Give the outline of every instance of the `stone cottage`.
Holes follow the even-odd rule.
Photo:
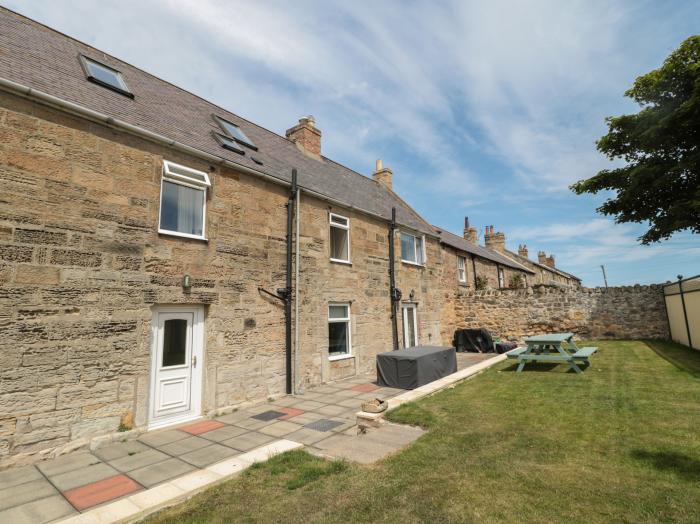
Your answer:
[[[548,257],[544,251],[538,251],[538,261],[529,260],[527,245],[519,245],[517,253],[511,251],[506,248],[506,238],[504,233],[500,231],[494,231],[494,225],[486,227],[484,238],[486,247],[507,257],[517,263],[524,266],[534,273],[532,284],[551,285],[570,288],[581,288],[581,279],[556,267],[555,262],[555,256],[551,254]]]
[[[455,287],[460,257],[468,261],[463,274],[469,286],[475,269],[497,283],[500,269],[530,280],[534,272],[523,264],[433,227],[392,191],[393,172],[379,162],[369,178],[322,156],[322,134],[312,117],[304,117],[282,137],[122,61],[13,12],[0,8],[0,360],[0,465],[74,445],[120,427],[156,428],[196,418],[214,411],[372,370],[376,354],[398,346],[449,344],[451,336],[445,286]]]

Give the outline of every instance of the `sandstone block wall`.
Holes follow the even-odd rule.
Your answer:
[[[299,356],[300,366],[296,382],[301,388],[374,370],[376,353],[389,351],[392,347],[389,292],[388,223],[314,199],[304,195],[302,199],[300,241],[301,256],[299,289],[300,293],[300,337]],[[410,292],[414,292],[413,302],[417,304],[418,335],[421,343],[440,344],[440,312],[442,301],[440,282],[442,259],[437,240],[426,238],[427,262],[426,267],[418,267],[400,262],[400,239],[398,232],[395,241],[397,287],[402,289],[404,301],[408,301]],[[328,357],[328,305],[332,302],[351,303],[352,356],[346,359],[330,361]],[[350,219],[351,265],[330,261],[329,216],[330,211]],[[401,343],[403,333],[400,315],[397,324]]]
[[[450,334],[457,328],[486,327],[492,334],[506,338],[522,339],[532,334],[552,332],[575,332],[579,337],[605,339],[656,338],[667,339],[669,334],[661,285],[637,286],[624,287],[568,289],[554,288],[542,286],[520,290],[456,291],[447,299],[454,307],[453,326],[445,326]]]
[[[205,163],[9,95],[0,95],[0,330],[0,465],[100,434],[116,431],[123,417],[132,417],[137,427],[146,424],[149,389],[152,307],[157,304],[195,303],[206,306],[203,411],[284,393],[284,320],[281,304],[258,293],[257,286],[273,289],[284,286],[286,191],[277,186]],[[162,158],[211,172],[212,188],[208,193],[206,242],[157,234]],[[192,275],[192,289],[186,293],[181,284],[184,274]]]

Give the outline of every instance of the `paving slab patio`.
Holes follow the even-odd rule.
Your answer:
[[[244,408],[215,418],[142,434],[135,440],[126,440],[101,447],[93,451],[81,450],[33,465],[0,471],[0,523],[41,524],[95,509],[102,519],[112,506],[114,511],[132,512],[139,505],[132,503],[141,499],[132,495],[156,487],[181,492],[188,487],[199,486],[216,478],[215,471],[236,471],[256,460],[267,460],[265,446],[276,446],[280,439],[306,445],[312,453],[369,463],[410,443],[422,434],[421,430],[388,424],[360,435],[354,419],[363,401],[378,398],[388,400],[406,391],[379,386],[373,373],[312,388],[302,394],[287,396]],[[488,355],[458,354],[458,368],[462,369],[487,359]],[[117,505],[103,506],[119,500]]]

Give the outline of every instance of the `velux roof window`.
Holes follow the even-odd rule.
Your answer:
[[[82,65],[89,80],[100,85],[130,97],[134,96],[130,91],[120,72],[112,68],[87,57],[80,55],[80,60]]]
[[[258,150],[255,145],[240,128],[239,126],[217,116],[215,116],[215,119],[223,131],[234,141],[244,145],[253,150]],[[227,147],[228,146],[222,142],[223,147]]]
[[[240,154],[244,154],[245,152],[243,148],[233,139],[227,136],[214,132],[214,136],[221,146],[227,149]]]

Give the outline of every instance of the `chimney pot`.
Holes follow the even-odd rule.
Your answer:
[[[377,159],[375,166],[375,171],[372,175],[372,178],[379,183],[391,190],[393,190],[393,174],[392,170],[388,167],[383,167],[382,159]]]
[[[486,247],[502,252],[505,251],[505,236],[503,232],[494,232],[494,226],[492,225],[487,228],[487,233],[485,236],[485,243]]]
[[[470,226],[470,223],[468,217],[465,217],[463,235],[466,240],[473,244],[477,244],[478,240],[478,236],[476,228]]]
[[[320,160],[321,150],[321,131],[315,125],[315,118],[311,115],[300,118],[298,124],[287,130],[285,134],[287,138],[296,144],[301,151],[310,156]]]

